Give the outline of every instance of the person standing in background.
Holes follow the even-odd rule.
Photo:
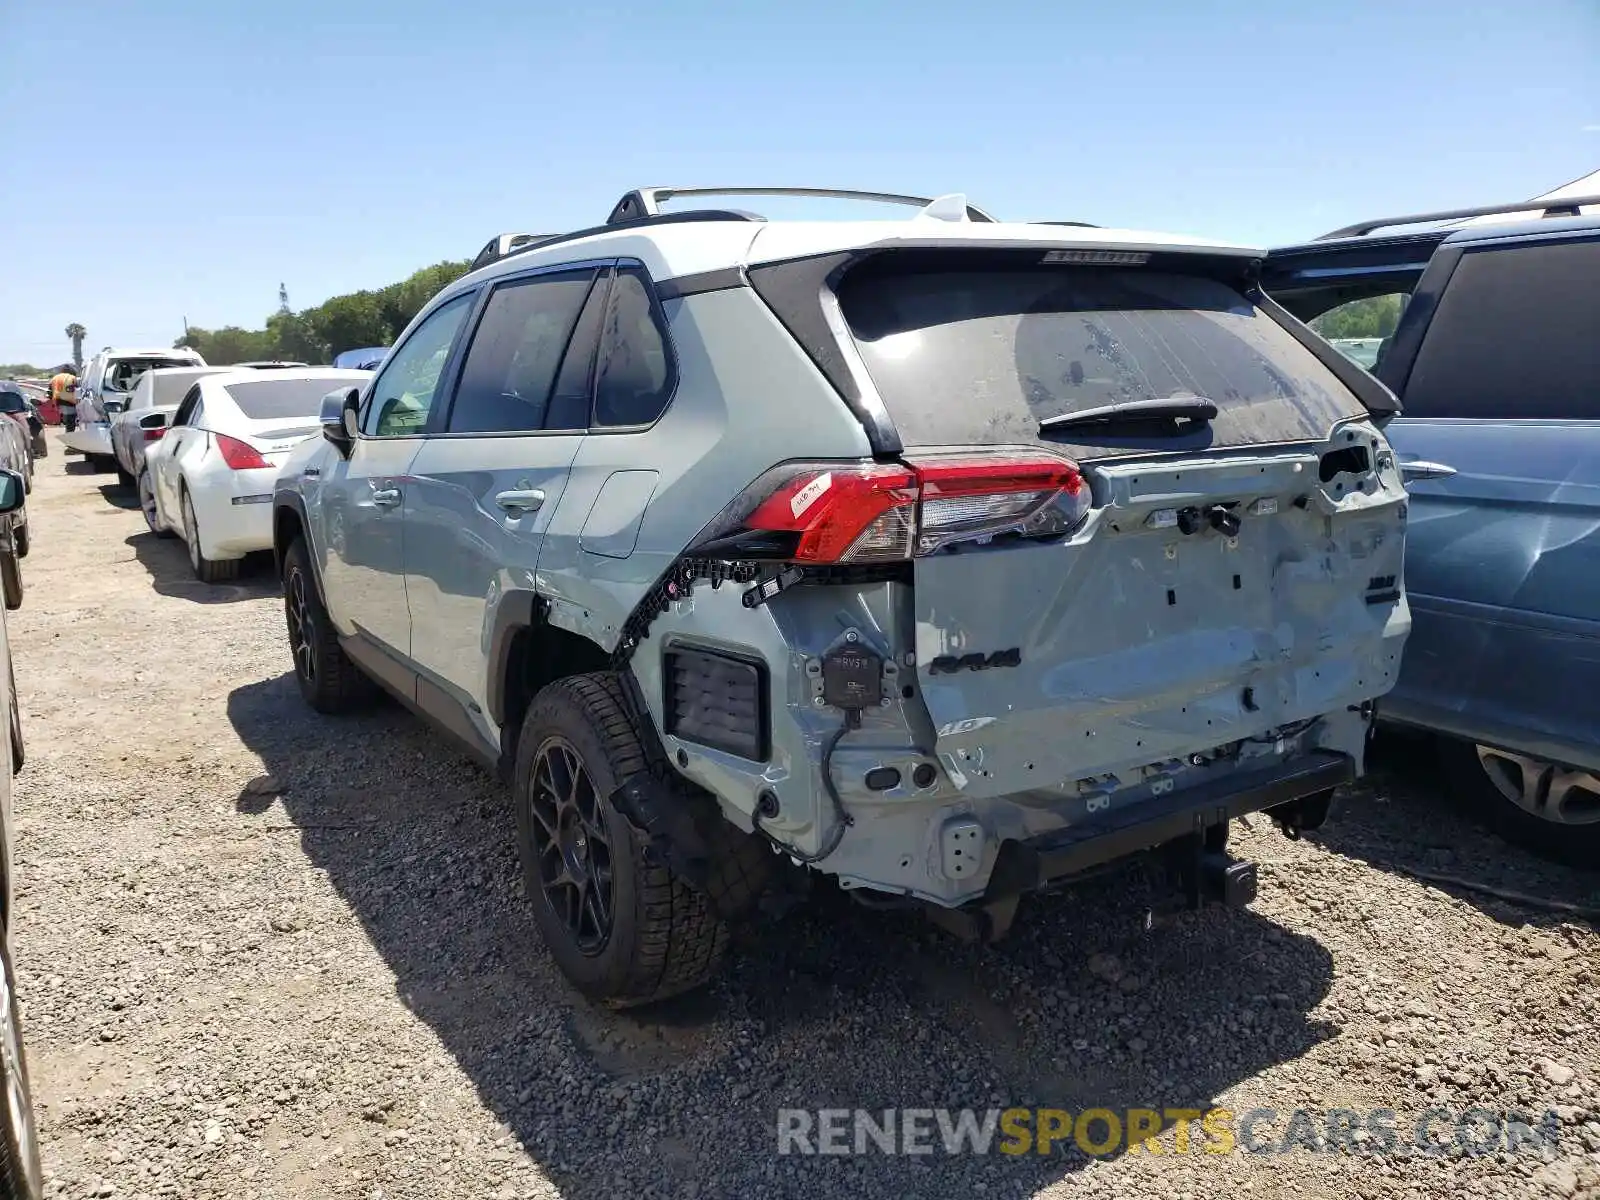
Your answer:
[[[69,432],[76,428],[76,399],[77,377],[68,371],[61,371],[52,377],[49,384],[50,399],[56,404],[65,430]]]

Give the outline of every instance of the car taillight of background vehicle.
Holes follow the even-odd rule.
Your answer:
[[[161,439],[167,430],[163,427],[143,429],[143,439],[147,442],[153,442]]]
[[[1050,537],[1070,531],[1082,521],[1090,505],[1089,489],[1076,465],[1052,454],[959,454],[908,460],[906,464],[863,463],[799,469],[782,480],[745,518],[735,542],[760,534],[770,535],[761,555],[806,563],[876,563],[907,560],[958,543],[987,541],[1004,534],[1033,538]],[[791,547],[783,535],[793,535]]]
[[[265,468],[269,466],[267,462],[255,448],[240,440],[221,434],[214,434],[218,450],[228,467],[235,470]]]

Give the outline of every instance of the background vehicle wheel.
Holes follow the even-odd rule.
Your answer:
[[[103,473],[113,470],[116,465],[115,458],[101,454],[92,454],[85,457],[95,472]]]
[[[23,602],[24,590],[19,558],[15,550],[0,553],[0,587],[3,591],[5,609],[14,610],[20,608]]]
[[[25,508],[22,513],[22,523],[13,532],[13,537],[18,557],[26,557],[31,549],[31,534]]]
[[[1537,759],[1453,739],[1440,738],[1439,754],[1452,781],[1488,824],[1503,837],[1549,859],[1582,868],[1600,868],[1600,776]]]
[[[141,508],[149,530],[156,536],[162,538],[169,538],[173,536],[172,531],[160,524],[156,503],[153,482],[148,470],[143,470],[137,480],[137,490]]]
[[[536,923],[559,968],[584,994],[618,1008],[662,999],[701,985],[716,971],[729,935],[707,895],[694,890],[663,866],[646,860],[646,842],[611,804],[610,795],[623,780],[646,767],[646,754],[626,712],[618,679],[610,673],[570,676],[543,689],[533,701],[519,737],[513,795],[525,887]]]
[[[115,466],[116,473],[120,485],[127,488],[134,488],[136,485],[136,480],[134,476],[121,465],[119,460]]]
[[[43,1179],[37,1132],[26,1065],[15,990],[15,975],[8,950],[0,938],[0,983],[5,993],[0,999],[0,1181],[0,1196],[7,1200],[37,1200],[42,1195]]]
[[[12,751],[12,775],[19,774],[25,764],[25,745],[22,728],[19,699],[16,690],[14,671],[8,664],[10,680],[10,735]]]
[[[344,713],[365,706],[374,698],[375,686],[344,653],[317,587],[305,541],[296,538],[287,551],[284,562],[284,590],[286,621],[297,681],[302,696],[313,709],[324,714]]]
[[[181,513],[191,566],[197,578],[204,583],[213,584],[233,581],[238,578],[242,560],[213,560],[205,557],[201,549],[199,532],[190,496],[186,488],[181,493]]]

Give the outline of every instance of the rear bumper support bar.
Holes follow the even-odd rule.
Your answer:
[[[1321,796],[1354,779],[1354,762],[1344,754],[1318,751],[1266,769],[1233,774],[1124,811],[1114,812],[1032,840],[1008,840],[1002,844],[984,898],[990,901],[1034,889],[1206,830],[1248,813],[1279,808],[1312,796]],[[1315,820],[1294,820],[1291,813],[1283,814],[1295,827],[1314,828],[1320,821],[1320,811]]]

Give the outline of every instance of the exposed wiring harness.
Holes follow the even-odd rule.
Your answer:
[[[861,710],[847,708],[844,721],[832,733],[824,744],[820,765],[821,778],[833,809],[835,820],[819,850],[813,854],[807,854],[782,841],[762,826],[763,817],[758,809],[754,824],[781,852],[803,865],[812,865],[829,857],[838,847],[847,828],[854,824],[854,819],[845,808],[833,777],[832,760],[835,751],[846,733],[861,727]]]

